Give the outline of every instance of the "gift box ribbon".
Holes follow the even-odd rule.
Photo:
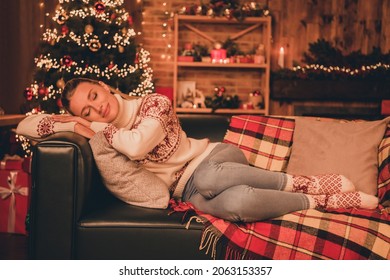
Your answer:
[[[23,159],[20,156],[16,155],[11,156],[7,154],[6,154],[3,159],[3,160],[0,161],[0,169],[7,169],[7,162],[8,160],[21,161],[22,163]]]
[[[18,172],[14,171],[10,171],[10,175],[8,176],[7,180],[9,187],[9,188],[4,187],[0,186],[0,198],[4,200],[9,198],[10,196],[10,201],[8,217],[8,221],[7,228],[8,232],[12,232],[15,230],[16,212],[16,194],[22,195],[23,196],[27,196],[28,194],[28,188],[26,187],[17,186],[16,183]]]

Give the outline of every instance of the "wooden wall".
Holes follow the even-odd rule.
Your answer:
[[[346,53],[359,50],[363,53],[368,53],[372,51],[373,47],[379,47],[385,52],[390,51],[390,0],[327,0],[323,1],[317,0],[296,0],[292,1],[284,0],[270,0],[270,6],[274,21],[274,41],[275,45],[282,45],[287,47],[287,65],[291,66],[294,61],[300,62],[302,57],[303,52],[307,51],[309,43],[314,42],[320,38],[326,39],[342,50]]]
[[[373,47],[380,47],[383,53],[390,52],[390,0],[268,0],[273,22],[271,60],[271,70],[278,70],[277,59],[279,50],[282,45],[286,50],[285,67],[291,67],[297,64],[302,64],[303,53],[308,51],[309,44],[315,42],[319,39],[324,39],[331,42],[345,53],[349,53],[353,51],[360,51],[366,54],[372,51]],[[173,44],[173,33],[163,27],[165,21],[164,12],[171,12],[191,3],[200,3],[195,1],[183,1],[144,0],[138,4],[143,6],[143,33],[142,37],[145,48],[151,52],[152,61],[151,62],[157,86],[172,86],[173,63],[172,65],[173,54],[172,49],[168,48],[169,44]],[[296,102],[285,103],[271,100],[270,113],[278,115],[295,115],[295,107],[316,106],[332,107],[341,112],[346,110],[350,107],[364,110],[378,111],[379,103],[359,102]],[[206,85],[209,78],[205,73],[204,77]],[[267,2],[264,0],[257,0],[258,3]]]
[[[294,64],[302,63],[303,53],[307,51],[309,44],[321,38],[331,42],[346,53],[359,50],[367,54],[374,47],[380,47],[383,52],[390,52],[390,0],[268,0],[273,22],[272,59],[272,68],[276,70],[278,51],[282,45],[286,51],[286,67],[290,67]],[[143,33],[142,37],[145,48],[152,53],[152,64],[158,85],[169,87],[172,83],[172,61],[173,53],[167,46],[173,42],[173,34],[162,27],[165,21],[164,12],[171,12],[191,3],[200,3],[196,1],[173,0],[169,1],[157,0],[144,0],[138,4],[143,6]],[[265,3],[265,0],[258,0],[257,3]],[[161,36],[166,33],[166,38]]]
[[[300,62],[303,54],[308,48],[308,44],[322,38],[329,40],[346,52],[360,50],[364,53],[368,52],[374,47],[380,47],[385,52],[390,51],[390,0],[268,0],[270,9],[273,18],[272,67],[276,69],[276,58],[278,49],[283,45],[286,49],[286,65],[291,66],[293,61]],[[0,95],[0,106],[4,107],[8,113],[17,113],[23,100],[22,94],[25,87],[29,85],[32,70],[35,51],[43,30],[39,25],[47,25],[50,21],[58,0],[14,0],[8,1],[9,9],[3,9],[0,16],[1,22],[1,64],[0,79],[2,91]],[[199,1],[169,0],[125,0],[125,6],[134,17],[137,24],[136,31],[143,31],[140,39],[146,49],[151,52],[151,64],[153,68],[157,86],[172,86],[172,51],[168,46],[173,40],[173,33],[167,32],[163,27],[165,11],[170,12],[190,3],[199,3]],[[266,0],[258,0],[255,2],[266,2]],[[166,32],[166,38],[161,37]],[[44,3],[43,8],[39,3]],[[44,15],[49,12],[49,16]]]

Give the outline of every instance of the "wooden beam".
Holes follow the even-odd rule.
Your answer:
[[[254,25],[253,25],[239,32],[235,35],[230,38],[233,40],[235,40],[244,35],[261,26],[263,24],[259,23]]]
[[[216,41],[216,40],[206,34],[193,26],[189,24],[183,24],[184,26],[201,36],[213,43],[217,42]]]

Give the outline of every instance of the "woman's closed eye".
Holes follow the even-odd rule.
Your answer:
[[[95,91],[91,91],[88,96],[88,98],[90,101],[94,101],[97,97],[97,93]]]
[[[89,100],[92,101],[96,100],[97,96],[97,93],[95,92],[90,92],[90,93],[88,97]],[[84,117],[88,117],[90,115],[91,109],[89,106],[87,109],[85,109],[82,115]]]
[[[91,109],[89,108],[85,110],[84,111],[82,115],[84,117],[88,117],[90,114]]]

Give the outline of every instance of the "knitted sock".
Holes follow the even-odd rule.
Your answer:
[[[334,194],[339,193],[350,192],[355,191],[355,187],[352,182],[343,175],[333,174],[324,174],[326,175],[307,176],[303,176],[287,175],[287,182],[286,186],[284,190],[287,191],[303,193],[308,194]]]
[[[378,205],[378,197],[364,193],[359,191],[360,192],[354,191],[356,192],[343,193],[328,195],[307,195],[309,199],[310,204],[310,208],[322,209],[331,208],[354,208],[375,209]]]

